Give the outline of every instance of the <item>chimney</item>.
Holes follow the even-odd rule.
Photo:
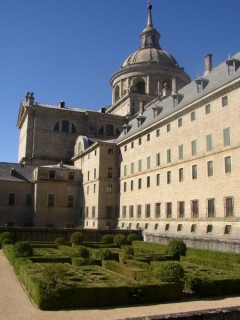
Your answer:
[[[140,109],[139,107],[140,111],[140,114],[143,114],[144,112],[144,102],[142,101],[140,101]]]
[[[32,92],[27,92],[27,94],[25,100],[28,104],[30,106],[32,106],[34,102],[34,93]]]
[[[65,102],[63,101],[62,100],[59,104],[60,109],[61,108],[65,108]]]
[[[212,68],[212,54],[207,54],[204,59],[205,66],[204,75],[207,75],[211,72]]]
[[[176,77],[173,77],[172,80],[172,95],[176,95],[177,93],[177,81]]]

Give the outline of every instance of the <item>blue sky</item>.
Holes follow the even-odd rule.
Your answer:
[[[111,104],[111,89],[109,81],[112,74],[117,71],[122,63],[130,54],[138,49],[140,44],[139,37],[147,22],[147,0],[0,0],[0,108],[1,112],[0,141],[0,162],[17,162],[19,131],[16,127],[19,106],[27,91],[33,91],[37,102],[56,104],[64,100],[67,106],[96,110],[105,105]],[[240,0],[152,0],[153,10],[153,25],[161,33],[160,46],[175,57],[178,62],[193,79],[202,74],[204,66],[203,59],[207,53],[213,53],[213,66],[217,65],[240,50],[239,32],[240,26],[239,14],[240,10]]]

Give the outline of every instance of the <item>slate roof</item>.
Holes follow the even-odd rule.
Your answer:
[[[147,109],[142,115],[146,118],[142,125],[138,127],[138,122],[137,118],[132,119],[128,124],[131,127],[127,134],[124,134],[124,130],[121,134],[117,139],[116,144],[135,134],[139,132],[158,121],[163,119],[180,110],[191,103],[205,96],[215,90],[240,77],[240,67],[238,67],[236,73],[230,76],[227,73],[227,66],[226,62],[224,62],[212,69],[212,70],[208,75],[204,75],[200,78],[206,80],[206,85],[203,91],[197,94],[197,85],[195,80],[178,91],[178,94],[182,96],[182,100],[177,106],[173,107],[173,98],[170,96],[163,100],[156,103],[155,107],[159,105],[162,109],[159,115],[154,118],[154,114],[152,108]],[[240,52],[231,57],[240,61]]]
[[[10,181],[21,182],[25,181],[28,182],[33,182],[34,178],[33,175],[34,169],[37,167],[33,165],[23,165],[15,163],[10,163],[0,162],[0,180],[3,181]]]

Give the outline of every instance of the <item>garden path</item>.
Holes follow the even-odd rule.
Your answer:
[[[240,297],[224,298],[217,300],[199,300],[175,303],[169,303],[147,306],[121,307],[100,309],[61,311],[42,311],[36,308],[32,303],[23,289],[14,272],[12,267],[0,249],[0,320],[81,320],[115,320],[138,317],[144,317],[156,315],[165,315],[169,314],[210,309],[232,307],[236,307],[240,306]]]

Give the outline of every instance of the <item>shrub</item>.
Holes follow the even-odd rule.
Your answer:
[[[14,244],[14,254],[16,258],[24,257],[28,257],[33,255],[33,250],[29,242],[25,241],[20,241]]]
[[[100,251],[101,260],[114,260],[113,253],[108,249],[104,249]]]
[[[63,282],[66,276],[66,269],[64,265],[62,264],[46,264],[42,266],[42,274],[43,280],[47,281],[49,283],[54,287],[56,287],[59,283]]]
[[[134,253],[134,249],[130,246],[124,246],[123,249],[123,251],[120,257],[121,257],[120,261],[122,262],[120,263],[125,263],[125,261],[129,259],[133,259]]]
[[[10,244],[14,243],[14,237],[13,233],[9,232],[4,232],[0,234],[0,242],[1,246],[3,244]]]
[[[173,256],[176,260],[180,260],[180,256],[184,256],[186,255],[186,251],[187,249],[186,245],[183,240],[179,239],[176,238],[171,240],[168,245],[167,252],[168,254]]]
[[[55,240],[55,244],[58,245],[64,245],[65,243],[65,239],[62,237],[57,237]]]
[[[114,236],[109,234],[106,234],[102,236],[101,241],[102,243],[109,244],[113,244],[114,242]]]
[[[180,263],[172,261],[168,261],[166,262],[162,262],[161,265],[161,270],[160,268],[158,277],[160,281],[165,282],[178,282],[182,280],[184,276],[184,270]]]
[[[82,258],[89,258],[89,251],[86,247],[82,246],[78,246],[77,248],[76,246],[77,255]]]
[[[74,232],[71,236],[70,240],[73,246],[74,245],[78,245],[82,243],[83,241],[83,233],[79,232]]]
[[[4,238],[1,242],[1,246],[3,246],[5,244],[13,244],[14,242],[12,239],[8,238]]]
[[[131,245],[133,241],[138,239],[138,238],[137,234],[133,233],[129,233],[131,234],[128,234],[127,239],[127,244]]]
[[[114,237],[114,242],[117,246],[121,247],[122,245],[126,244],[127,238],[126,240],[126,236],[122,234],[116,234]]]

